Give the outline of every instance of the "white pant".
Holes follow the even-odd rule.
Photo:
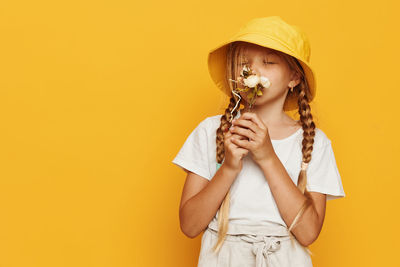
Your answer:
[[[198,267],[312,267],[312,261],[310,256],[304,247],[296,240],[292,244],[287,227],[280,224],[271,222],[267,225],[258,225],[254,226],[229,223],[228,232],[224,242],[218,253],[213,252],[212,249],[216,244],[218,237],[218,225],[217,221],[214,217],[203,234],[201,242],[201,246],[198,263]]]

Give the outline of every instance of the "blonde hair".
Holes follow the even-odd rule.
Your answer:
[[[285,103],[291,98],[297,99],[298,111],[300,118],[300,122],[303,129],[302,152],[302,161],[308,164],[311,160],[311,155],[313,147],[315,132],[315,126],[311,112],[309,101],[310,91],[303,69],[297,59],[285,53],[275,50],[276,54],[285,60],[290,68],[301,75],[301,82],[293,88],[293,92],[289,91]],[[222,164],[225,155],[224,146],[224,134],[225,130],[231,127],[230,119],[236,117],[238,111],[238,107],[230,114],[239,99],[231,92],[229,104],[221,118],[221,122],[219,127],[216,132],[216,162]],[[228,191],[219,209],[218,222],[218,239],[216,244],[213,249],[215,252],[219,251],[225,239],[228,229],[230,202],[230,191]],[[227,79],[237,80],[237,65],[242,63],[241,49],[247,44],[243,42],[237,41],[229,44],[226,64],[227,70]],[[302,193],[306,196],[306,200],[303,204],[288,230],[293,245],[295,238],[291,232],[302,215],[308,207],[312,205],[312,200],[306,188],[307,180],[306,170],[300,170],[297,186]],[[229,82],[232,91],[236,89],[236,83]],[[312,254],[308,247],[304,247],[310,255]],[[287,108],[285,104],[284,109]]]

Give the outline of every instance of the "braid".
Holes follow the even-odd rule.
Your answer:
[[[314,139],[315,135],[315,125],[312,114],[311,115],[311,110],[306,92],[306,86],[302,81],[299,86],[298,107],[298,111],[300,115],[300,121],[303,129],[302,152],[302,162],[306,163],[308,164],[311,160],[311,154],[313,150]],[[306,188],[307,180],[306,170],[301,169],[299,174],[297,186],[302,193],[306,196],[306,200],[303,204],[295,218],[289,228],[289,233],[293,228],[299,219],[308,207],[312,206],[312,200]],[[306,247],[308,253],[312,254],[310,250]],[[292,234],[291,233],[292,245],[293,243]]]
[[[221,123],[219,127],[216,132],[216,155],[217,163],[221,164],[224,158],[225,153],[224,146],[224,135],[225,131],[231,127],[231,111],[232,113],[232,119],[237,116],[238,111],[238,107],[232,112],[238,100],[238,99],[235,95],[231,94],[231,96],[229,104],[225,111],[225,114],[221,118]],[[229,217],[230,201],[230,191],[228,191],[223,201],[219,210],[218,221],[218,240],[216,244],[213,248],[215,252],[219,251],[222,245],[226,235],[228,228]],[[239,101],[238,105],[241,103]]]

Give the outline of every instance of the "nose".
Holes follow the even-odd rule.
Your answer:
[[[249,66],[252,71],[253,74],[260,75],[260,73],[259,68],[257,64],[253,62],[253,64],[252,62]]]

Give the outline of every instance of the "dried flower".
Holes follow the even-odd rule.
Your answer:
[[[268,78],[264,76],[260,76],[252,73],[254,72],[246,65],[245,65],[241,71],[240,76],[237,81],[230,79],[231,81],[244,85],[244,88],[237,87],[238,92],[246,92],[250,89],[254,89],[247,95],[247,97],[249,101],[249,105],[250,109],[254,103],[257,96],[261,96],[263,94],[262,91],[263,88],[269,88],[271,84]]]
[[[260,79],[260,81],[263,87],[268,88],[269,88],[271,83],[270,82],[268,78],[263,76],[261,76]]]
[[[254,88],[259,82],[260,84],[260,77],[256,75],[250,75],[250,76],[245,79],[244,78],[244,83],[247,87],[252,88]]]

